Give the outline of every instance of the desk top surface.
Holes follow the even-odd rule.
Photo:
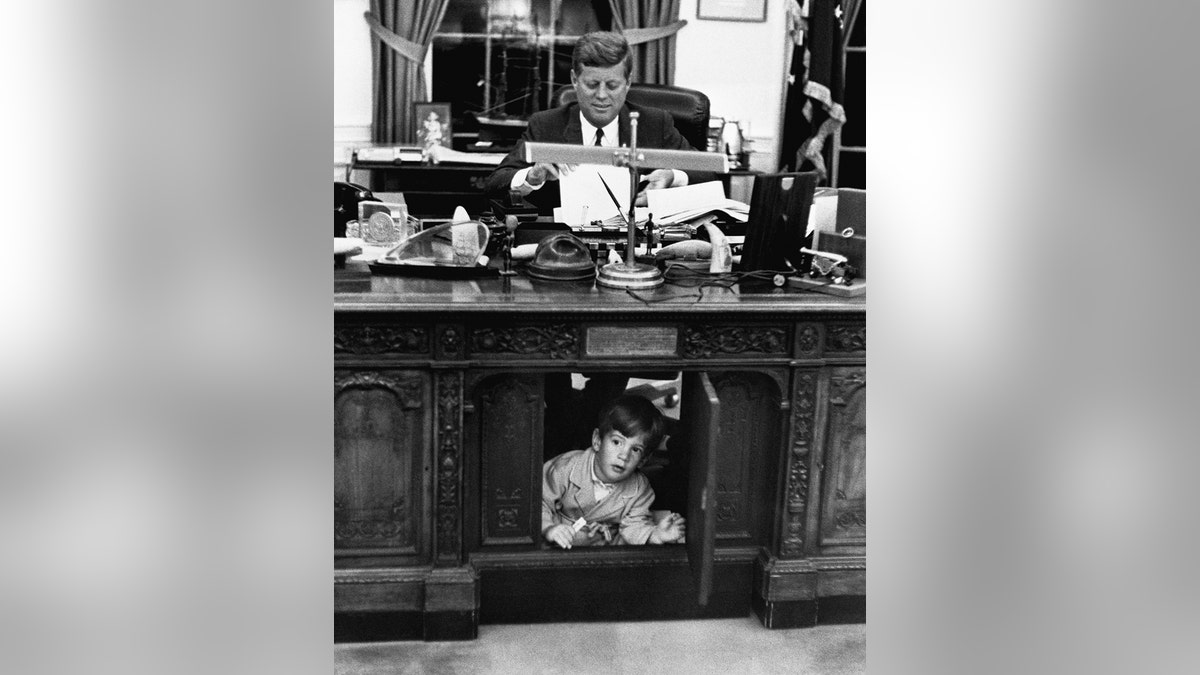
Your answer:
[[[593,282],[554,282],[534,280],[524,275],[451,280],[379,275],[373,274],[365,262],[349,261],[344,269],[336,269],[334,279],[334,312],[451,312],[474,313],[501,312],[569,314],[635,313],[666,314],[783,312],[788,313],[864,313],[866,308],[865,297],[844,298],[788,287],[776,288],[769,281],[717,282],[713,279],[691,277],[647,291],[629,291],[599,287]]]

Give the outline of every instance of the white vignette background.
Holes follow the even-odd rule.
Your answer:
[[[0,515],[6,552],[0,564],[1,652],[13,672],[329,672],[332,665],[330,311],[327,217],[332,45],[330,8],[322,2],[117,2],[8,3],[0,29],[6,98],[4,330],[0,332]],[[1195,246],[1196,103],[1187,51],[1200,10],[1172,2],[939,2],[871,7],[868,116],[871,238],[869,669],[878,673],[1195,672],[1198,594],[1191,485],[1198,461],[1188,423],[1195,414],[1196,310],[1188,274]]]

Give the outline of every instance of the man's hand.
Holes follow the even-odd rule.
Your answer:
[[[539,186],[547,180],[558,180],[559,176],[559,169],[556,165],[547,163],[535,163],[526,174],[526,183],[532,187]]]
[[[686,532],[686,523],[684,518],[679,514],[673,512],[658,523],[650,535],[649,542],[655,544],[676,543],[683,540]]]
[[[674,181],[674,172],[670,169],[656,169],[643,178],[648,181],[646,186],[642,191],[638,193],[635,203],[636,206],[646,206],[647,202],[646,191],[654,189],[662,189],[671,187]]]
[[[544,534],[546,540],[557,545],[561,548],[569,550],[572,546],[572,542],[576,531],[569,525],[563,524],[558,524],[547,529]]]

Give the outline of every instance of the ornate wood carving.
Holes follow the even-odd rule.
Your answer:
[[[531,450],[541,447],[540,427],[542,416],[541,387],[537,378],[527,375],[507,374],[494,377],[482,384],[478,395],[481,445],[481,532],[483,544],[531,543],[536,540],[532,525],[534,518],[531,495],[540,466],[540,453]]]
[[[829,432],[825,463],[829,471],[822,479],[825,492],[822,522],[822,531],[826,538],[823,543],[835,544],[865,536],[866,503],[865,496],[866,483],[865,470],[865,368],[857,366],[835,368],[829,378],[830,386],[829,397],[830,409]]]
[[[440,372],[437,377],[437,502],[437,560],[439,564],[458,564],[461,548],[461,483],[462,391],[461,372]]]
[[[364,325],[336,327],[334,331],[334,345],[335,353],[376,355],[381,354],[426,354],[429,350],[429,337],[427,329],[422,326],[379,326]]]
[[[737,500],[740,495],[735,495],[730,497],[720,494],[723,490],[723,484],[718,484],[718,490],[716,519],[724,523],[734,522],[739,518],[738,507],[739,505]]]
[[[811,323],[800,324],[797,330],[797,349],[800,355],[805,356],[814,356],[819,353],[821,342],[821,328],[819,324]]]
[[[507,529],[514,529],[519,528],[520,524],[519,517],[519,507],[516,506],[512,507],[497,508],[497,520],[498,528],[502,530]]]
[[[758,327],[701,325],[684,327],[682,354],[684,358],[709,358],[715,356],[743,354],[786,354],[788,350],[787,336],[788,332],[786,327]]]
[[[836,528],[840,529],[861,528],[865,528],[865,509],[846,509],[839,511],[834,520]]]
[[[422,381],[418,378],[407,378],[402,380],[397,378],[375,372],[356,372],[335,381],[335,398],[349,388],[366,388],[377,387],[389,390],[395,394],[403,409],[415,409],[421,407],[422,391]]]
[[[779,445],[779,391],[774,380],[763,373],[741,372],[710,373],[710,378],[721,402],[720,422],[714,460],[717,464],[718,479],[716,495],[717,539],[751,538],[765,543],[770,537],[770,528],[764,518],[775,482],[775,476],[767,468],[777,456]]]
[[[343,506],[341,500],[335,499],[335,546],[343,545],[366,546],[383,544],[388,545],[399,538],[401,543],[407,543],[406,534],[409,527],[409,514],[402,495],[389,507],[378,507],[366,509],[356,509],[351,512]]]
[[[808,496],[809,469],[808,465],[812,441],[817,389],[817,370],[797,370],[794,377],[792,397],[792,439],[788,459],[784,527],[781,539],[781,556],[786,557],[800,557],[804,551],[806,509]]]
[[[829,351],[846,352],[858,352],[866,350],[866,325],[832,325],[827,327],[825,348]]]
[[[463,338],[463,331],[462,327],[453,325],[439,326],[439,335],[438,342],[439,356],[446,358],[461,358],[464,343]]]
[[[847,396],[852,394],[857,390],[865,387],[865,371],[861,370],[847,372],[830,377],[831,388],[830,401],[831,405],[846,406]]]
[[[469,341],[471,352],[477,354],[537,355],[557,359],[575,358],[578,354],[581,341],[579,327],[571,324],[551,324],[547,325],[479,328],[471,332]]]
[[[419,463],[425,447],[420,431],[424,428],[425,379],[414,373],[387,374],[375,372],[354,372],[335,379],[335,474],[334,497],[335,519],[335,549],[367,548],[393,551],[412,548],[417,530],[408,504],[409,496],[417,489],[418,469],[413,465]]]

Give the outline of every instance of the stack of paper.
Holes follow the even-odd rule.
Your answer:
[[[562,209],[568,225],[585,224],[598,220],[605,221],[614,217],[620,218],[628,212],[630,193],[630,181],[628,168],[602,165],[581,164],[567,167],[559,166],[559,184]]]
[[[749,204],[727,198],[719,180],[684,186],[657,190],[646,190],[649,211],[653,214],[655,222],[661,225],[672,225],[688,222],[711,214],[724,216],[739,222],[746,222],[748,218]]]
[[[439,145],[435,145],[430,150],[434,163],[443,163],[490,165],[495,166],[500,164],[506,155],[501,153],[461,152]]]
[[[420,162],[422,158],[422,151],[420,146],[376,146],[357,148],[355,152],[358,162]]]

